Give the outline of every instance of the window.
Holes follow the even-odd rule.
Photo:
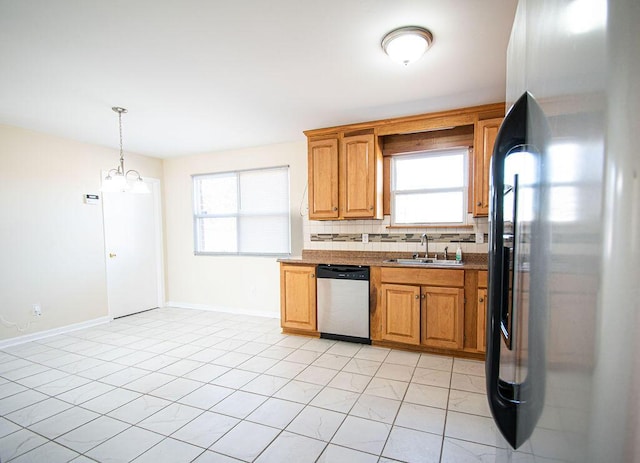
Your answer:
[[[450,224],[455,225],[466,224],[467,208],[467,165],[468,149],[456,149],[432,151],[393,156],[391,163],[391,203],[392,221],[394,225]]]
[[[262,169],[199,175],[193,175],[194,199],[194,233],[196,254],[230,254],[281,255],[290,253],[289,172],[288,166]]]

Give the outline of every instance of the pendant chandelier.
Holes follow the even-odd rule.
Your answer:
[[[120,154],[119,164],[116,168],[109,170],[102,183],[102,192],[126,192],[146,194],[150,193],[148,186],[143,180],[141,176],[137,170],[132,169],[125,171],[124,163],[122,129],[122,114],[127,112],[127,109],[120,107],[112,107],[112,110],[118,114],[119,130]]]

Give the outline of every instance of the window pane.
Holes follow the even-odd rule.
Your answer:
[[[240,220],[240,252],[247,253],[282,254],[286,254],[290,252],[289,238],[289,215],[284,216],[260,216],[242,217]]]
[[[262,214],[287,213],[289,208],[288,187],[288,169],[285,168],[275,169],[240,172],[241,209],[242,213],[249,214],[261,213]]]
[[[216,174],[198,175],[193,177],[194,195],[195,253],[261,254],[290,254],[290,246],[289,167],[284,167]]]
[[[414,190],[463,187],[465,182],[464,179],[465,168],[464,163],[464,152],[458,150],[456,154],[438,155],[433,155],[398,157],[394,157],[394,175],[395,181],[394,190],[398,191],[407,190]]]
[[[196,211],[201,214],[224,214],[235,213],[237,210],[237,175],[232,173],[212,176],[197,177],[194,181],[199,182],[200,196],[196,200]]]
[[[456,192],[413,194],[409,195],[396,194],[394,206],[395,223],[459,223],[463,222],[464,195],[462,191]]]
[[[237,219],[234,217],[226,218],[201,218],[196,220],[198,245],[196,250],[199,252],[224,253],[235,253],[238,251],[237,240]]]

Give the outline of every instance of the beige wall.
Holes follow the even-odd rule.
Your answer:
[[[299,210],[307,179],[306,142],[297,142],[246,149],[166,159],[164,163],[164,210],[166,254],[166,291],[168,304],[183,306],[223,309],[279,315],[279,265],[274,257],[227,256],[194,256],[191,175],[196,174],[285,165],[290,165],[290,190],[292,229],[292,254],[299,255],[303,246],[302,221]]]
[[[81,143],[23,129],[0,125],[0,314],[5,320],[25,326],[29,321],[35,321],[26,332],[22,333],[15,328],[0,324],[0,340],[88,321],[108,315],[102,209],[101,205],[91,206],[83,203],[83,193],[100,193],[101,171],[116,167],[119,152],[112,149]],[[162,160],[126,153],[127,168],[139,169],[144,176],[162,178]],[[31,315],[33,303],[41,303],[43,315],[36,318]]]

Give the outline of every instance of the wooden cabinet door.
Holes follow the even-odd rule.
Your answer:
[[[309,141],[308,151],[309,213],[309,219],[337,219],[339,216],[338,203],[339,199],[338,190],[338,171],[339,167],[338,148],[338,141],[336,137],[332,139]]]
[[[502,122],[502,118],[495,118],[486,120],[478,121],[475,127],[474,150],[474,190],[473,216],[488,216],[489,194],[489,178],[490,161],[498,131]]]
[[[478,289],[477,292],[477,350],[482,352],[486,352],[486,319],[487,297],[487,288],[483,289]]]
[[[301,330],[316,331],[316,289],[315,266],[295,265],[291,265],[281,264],[281,327]]]
[[[340,192],[341,216],[345,218],[375,218],[376,210],[376,171],[375,138],[373,134],[361,135],[344,137],[341,142],[340,155]]]
[[[420,287],[408,285],[381,284],[382,300],[382,307],[381,320],[382,329],[381,338],[384,340],[416,345],[420,344]]]
[[[435,287],[423,286],[422,291],[422,345],[450,349],[462,349],[464,338],[464,289],[459,288]]]

